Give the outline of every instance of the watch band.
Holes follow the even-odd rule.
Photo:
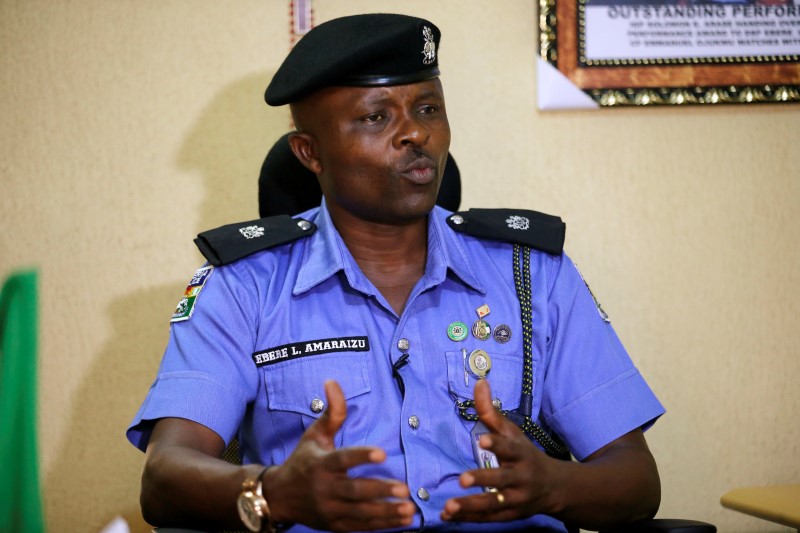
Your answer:
[[[275,533],[275,529],[272,523],[270,510],[263,493],[262,475],[271,467],[265,467],[255,476],[249,477],[244,480],[242,484],[242,490],[240,498],[249,496],[254,499],[257,499],[258,503],[256,512],[260,518],[260,526],[259,533]],[[250,526],[245,521],[245,525]]]
[[[266,466],[255,476],[249,477],[244,480],[242,486],[242,491],[248,490],[256,492],[261,492],[261,487],[262,483],[261,479],[264,474],[271,466]]]

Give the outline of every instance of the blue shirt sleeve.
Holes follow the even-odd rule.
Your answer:
[[[605,445],[637,428],[647,429],[665,410],[632,362],[625,349],[574,264],[566,255],[554,259],[549,270],[548,322],[548,336],[549,364],[546,371],[542,408],[544,421],[565,441],[576,458],[581,460]]]
[[[166,417],[184,418],[201,424],[218,433],[227,444],[235,434],[248,404],[252,403],[258,388],[258,379],[252,369],[251,355],[254,350],[254,333],[258,316],[256,296],[243,280],[250,274],[231,265],[214,269],[198,296],[190,319],[172,323],[169,342],[156,379],[127,432],[129,441],[142,450],[146,448],[154,421]]]

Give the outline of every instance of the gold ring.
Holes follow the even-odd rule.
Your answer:
[[[497,502],[499,506],[502,506],[504,504],[505,500],[504,496],[503,495],[500,491],[498,491],[494,494],[496,494]]]

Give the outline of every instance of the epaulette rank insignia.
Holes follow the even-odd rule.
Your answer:
[[[194,241],[200,251],[212,265],[219,266],[231,263],[254,253],[287,243],[312,234],[316,231],[316,224],[303,219],[295,219],[286,214],[240,223],[227,225],[201,233],[197,237]]]
[[[506,209],[473,209],[466,211],[458,212],[451,215],[447,218],[447,223],[454,231],[476,237],[524,245],[548,253],[556,255],[562,253],[565,237],[565,225],[560,217],[528,210]]]

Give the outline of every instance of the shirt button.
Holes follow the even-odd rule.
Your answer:
[[[492,402],[492,404],[495,408],[499,409],[502,409],[502,403],[500,399],[499,398],[495,398]]]
[[[419,419],[416,415],[412,415],[408,420],[408,423],[411,428],[416,430],[419,426]]]
[[[418,488],[417,494],[420,499],[424,501],[428,501],[430,499],[430,495],[428,491],[424,488],[420,488],[419,490]]]
[[[325,407],[325,403],[320,399],[316,398],[311,401],[310,407],[311,411],[315,413],[319,413],[323,411]]]
[[[408,339],[402,338],[398,341],[397,345],[398,349],[404,352],[408,350],[410,345]]]

